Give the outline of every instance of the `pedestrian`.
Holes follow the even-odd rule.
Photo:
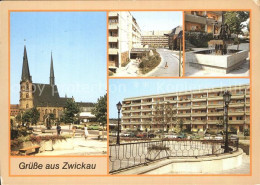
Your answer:
[[[87,125],[85,123],[84,132],[85,140],[86,140],[89,134],[88,132]]]
[[[57,129],[56,127],[57,131],[57,135],[60,135],[61,131],[61,128],[59,124],[57,124]]]
[[[74,138],[76,130],[76,126],[72,126],[72,128],[73,138]]]

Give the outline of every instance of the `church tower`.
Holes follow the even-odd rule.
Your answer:
[[[54,72],[53,63],[52,52],[51,54],[51,60],[50,73],[50,85],[53,86],[55,85],[55,79]]]
[[[24,51],[23,62],[21,79],[20,84],[20,107],[21,111],[24,111],[33,107],[33,91],[32,78],[30,75],[28,60],[27,55],[26,46],[24,46]]]

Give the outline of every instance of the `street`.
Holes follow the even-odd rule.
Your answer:
[[[150,72],[145,75],[146,76],[156,77],[157,76],[169,76],[167,77],[179,76],[179,59],[178,55],[176,55],[173,51],[166,49],[157,49],[156,51],[160,54],[161,58],[161,63],[154,69]]]

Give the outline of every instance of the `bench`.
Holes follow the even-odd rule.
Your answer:
[[[19,152],[24,155],[25,155],[28,153],[26,152],[34,149],[37,154],[39,151],[40,146],[36,145],[34,146],[25,148],[19,149]],[[30,153],[32,153],[31,151]]]

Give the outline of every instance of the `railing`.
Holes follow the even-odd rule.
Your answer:
[[[109,145],[109,169],[110,173],[114,173],[123,170],[135,167],[141,165],[147,165],[151,162],[162,159],[166,158],[175,157],[194,157],[215,155],[224,154],[224,144],[223,140],[192,140],[176,139],[174,140],[151,141],[145,142],[125,143],[118,145],[115,144]],[[229,140],[229,145],[233,152],[238,150],[238,139],[234,140]]]

